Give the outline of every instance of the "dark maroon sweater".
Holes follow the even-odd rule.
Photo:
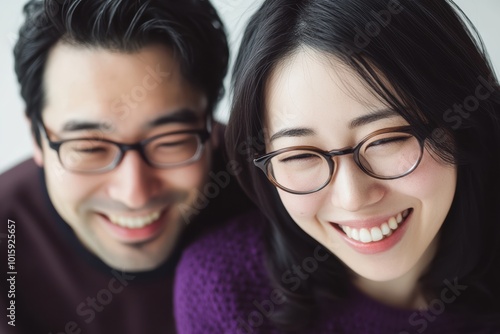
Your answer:
[[[0,175],[0,262],[1,266],[0,301],[0,334],[18,333],[65,334],[87,333],[98,334],[125,334],[174,333],[172,302],[172,284],[174,271],[181,245],[172,257],[155,271],[136,273],[124,273],[110,268],[82,246],[70,228],[57,213],[50,202],[43,180],[43,170],[37,167],[31,159]],[[184,234],[183,242],[202,231],[195,226],[209,225],[224,220],[228,216],[248,207],[234,181],[220,192],[219,196],[210,201],[198,222],[191,223],[193,227]],[[15,263],[10,271],[8,266],[9,231],[15,235]],[[15,318],[6,316],[14,313],[7,309],[15,301]],[[17,274],[6,274],[13,271]]]

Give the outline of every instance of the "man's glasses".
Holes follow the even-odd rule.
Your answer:
[[[137,143],[125,144],[104,139],[90,138],[84,138],[55,141],[51,141],[47,135],[47,131],[43,123],[39,121],[39,127],[49,144],[49,146],[57,152],[61,164],[66,170],[81,173],[100,173],[110,171],[118,165],[127,151],[132,150],[138,151],[146,163],[157,168],[169,168],[178,167],[190,164],[200,159],[205,143],[210,135],[206,129],[181,131],[162,134],[149,138]]]
[[[254,159],[254,164],[263,171],[272,183],[283,190],[295,194],[307,194],[319,191],[329,184],[335,171],[336,164],[335,157],[352,153],[354,161],[361,170],[374,178],[386,180],[400,178],[415,170],[422,158],[425,139],[416,139],[409,126],[384,128],[367,136],[353,148],[345,148],[338,150],[324,151],[312,146],[297,146],[280,149]]]

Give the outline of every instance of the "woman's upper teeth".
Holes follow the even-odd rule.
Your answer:
[[[392,234],[392,231],[396,230],[399,226],[403,219],[407,217],[409,213],[409,209],[407,209],[402,212],[390,218],[379,226],[375,226],[370,228],[361,228],[359,229],[348,226],[339,225],[349,238],[358,241],[365,243],[373,242],[382,240],[383,238]]]

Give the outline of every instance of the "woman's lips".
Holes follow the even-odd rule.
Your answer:
[[[379,241],[391,235],[393,231],[397,230],[402,222],[406,219],[410,212],[410,209],[406,209],[394,215],[384,219],[367,223],[366,221],[360,226],[354,223],[350,222],[350,225],[341,224],[337,224],[342,231],[351,239],[365,243]]]
[[[400,212],[393,216],[389,217],[386,221],[380,222],[380,220],[377,222],[373,221],[369,225],[366,220],[362,226],[363,227],[355,227],[353,221],[349,221],[350,226],[331,223],[345,241],[352,247],[359,252],[367,254],[372,254],[388,250],[394,246],[403,236],[407,228],[406,222],[410,220],[413,212],[413,208],[409,208]]]

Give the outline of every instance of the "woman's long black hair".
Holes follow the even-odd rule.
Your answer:
[[[271,221],[268,245],[269,266],[275,283],[285,289],[288,298],[282,313],[273,320],[284,328],[298,328],[311,320],[319,295],[341,298],[349,279],[348,270],[334,255],[297,287],[290,288],[282,276],[291,266],[312,255],[318,243],[297,227],[283,206],[274,187],[252,163],[254,156],[265,152],[265,84],[276,65],[304,46],[334,57],[354,70],[377,95],[409,122],[418,137],[427,138],[426,147],[445,162],[457,165],[457,187],[451,209],[440,231],[439,249],[428,271],[420,280],[429,295],[438,296],[447,279],[467,286],[466,292],[447,308],[484,314],[498,310],[499,285],[500,221],[500,88],[479,36],[472,24],[452,1],[439,0],[267,0],[252,17],[244,35],[233,73],[233,104],[226,137],[230,159],[238,162],[243,167],[238,179],[245,190]]]

